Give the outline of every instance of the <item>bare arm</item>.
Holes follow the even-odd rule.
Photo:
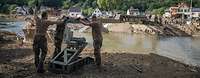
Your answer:
[[[80,22],[83,24],[87,26],[91,26],[91,23],[89,22],[83,21],[85,20],[80,19]]]
[[[63,21],[46,21],[46,22],[48,25],[59,24],[63,23]]]
[[[30,21],[31,27],[34,27],[35,26],[35,22],[32,18]]]
[[[35,14],[34,13],[33,20],[35,22],[39,21],[40,18]]]

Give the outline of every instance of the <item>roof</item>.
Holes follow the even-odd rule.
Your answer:
[[[184,7],[188,7],[189,9],[190,5],[189,4],[182,2],[183,3],[179,3],[178,6],[179,8]]]
[[[127,10],[134,11],[139,11],[139,9],[136,9],[132,7],[131,7]]]
[[[81,12],[81,9],[77,7],[72,7],[67,11],[72,12]]]
[[[177,5],[173,5],[169,8],[177,9],[180,8],[185,8],[183,7],[189,8],[191,6],[189,4],[185,3],[178,3]]]
[[[192,8],[192,12],[200,12],[200,8]]]
[[[96,12],[101,12],[100,9],[97,8],[93,11]]]

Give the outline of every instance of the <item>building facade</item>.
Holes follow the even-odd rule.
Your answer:
[[[199,18],[200,16],[200,8],[192,8],[192,17],[195,18]]]
[[[96,15],[97,17],[101,17],[102,16],[102,12],[98,9],[100,8],[96,8],[93,13],[92,15]]]
[[[134,9],[132,6],[131,8],[127,10],[127,15],[136,16],[140,15],[139,9]]]
[[[82,13],[81,8],[75,7],[71,7],[68,11],[69,16],[72,17],[76,17],[81,15],[82,17]]]

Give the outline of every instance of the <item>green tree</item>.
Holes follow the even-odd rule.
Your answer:
[[[100,8],[106,10],[111,10],[115,9],[119,6],[121,6],[118,4],[121,4],[121,0],[97,0],[97,3]]]
[[[29,7],[33,7],[36,6],[37,1],[35,0],[28,0],[27,3]]]
[[[108,0],[97,0],[97,5],[98,3],[99,8],[104,9],[104,10],[107,9],[107,5],[106,1]]]
[[[10,5],[8,8],[9,13],[10,12],[14,10],[17,6],[16,4],[12,4],[14,5]]]
[[[61,7],[63,5],[63,1],[61,0],[43,0],[42,3],[44,6],[53,7]]]
[[[152,12],[154,14],[160,15],[164,14],[164,12],[166,8],[162,7],[158,9],[154,9]]]
[[[70,2],[68,1],[63,1],[63,5],[62,8],[66,9],[70,8]]]
[[[83,15],[88,16],[93,15],[91,14],[95,11],[94,10],[93,8],[84,8],[86,9],[82,9],[83,13]]]

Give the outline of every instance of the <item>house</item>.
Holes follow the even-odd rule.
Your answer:
[[[43,12],[48,10],[51,9],[45,6],[41,6],[40,9],[41,12]]]
[[[179,15],[184,19],[185,19],[189,18],[191,13],[190,10],[190,6],[188,4],[184,3],[180,3],[178,6],[179,8],[177,14]]]
[[[106,15],[109,17],[113,17],[113,13],[111,11],[107,11],[109,12],[106,12]]]
[[[134,9],[132,6],[131,8],[127,10],[127,15],[136,16],[140,15],[139,9]]]
[[[110,11],[102,11],[102,16],[104,17],[108,17],[109,18],[113,17],[113,13]]]
[[[192,15],[190,15],[194,18],[199,18],[200,16],[200,8],[192,8],[191,12],[192,10]]]
[[[171,14],[169,9],[166,9],[164,15],[163,13],[163,17],[171,17]]]
[[[177,6],[173,6],[169,8],[169,11],[172,16],[176,16],[178,11],[178,7]]]
[[[190,13],[191,15],[190,10],[190,6],[186,3],[178,3],[180,4],[170,7],[169,10],[170,12],[172,17],[180,17],[184,19],[190,17]]]
[[[97,8],[96,8],[93,13],[92,15],[96,15],[97,17],[101,17],[102,16],[102,12]]]
[[[15,8],[16,14],[21,15],[25,15],[30,14],[28,12],[28,8],[23,6],[24,7],[17,7]]]
[[[82,17],[82,13],[81,8],[75,7],[71,7],[70,9],[69,7],[68,13],[70,17],[76,17],[81,15]]]

